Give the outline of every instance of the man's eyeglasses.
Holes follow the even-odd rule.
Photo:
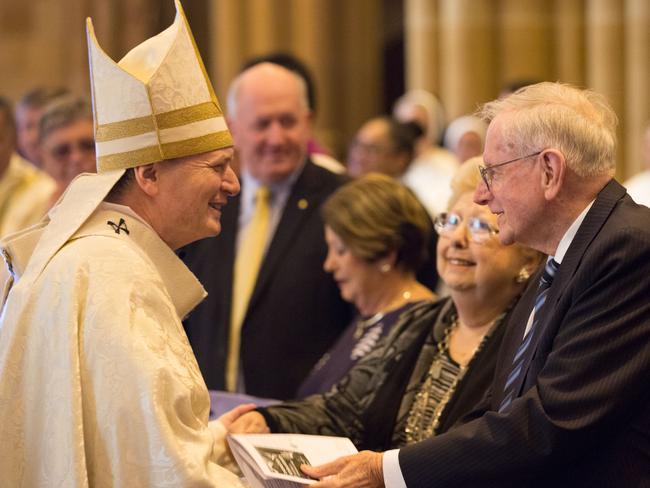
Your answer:
[[[489,223],[477,217],[471,217],[465,221],[470,234],[471,240],[476,243],[481,244],[485,242],[493,235],[498,234],[499,230]],[[463,218],[455,213],[440,213],[434,221],[434,228],[440,236],[448,237],[455,232],[459,225],[463,224]]]
[[[84,138],[76,141],[58,144],[52,147],[49,151],[54,158],[60,161],[65,161],[71,154],[75,147],[81,152],[86,154],[95,153],[95,141],[91,138]]]
[[[496,168],[520,161],[537,156],[544,151],[537,151],[537,152],[524,156],[503,162],[488,166],[483,165],[479,165],[480,174],[482,178],[485,183],[488,190],[491,190],[490,186],[494,178],[495,170]]]

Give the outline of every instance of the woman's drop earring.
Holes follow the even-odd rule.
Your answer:
[[[515,278],[515,282],[518,283],[523,283],[527,281],[530,277],[530,273],[526,268],[522,268],[519,272]]]

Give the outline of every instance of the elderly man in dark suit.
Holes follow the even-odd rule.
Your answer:
[[[327,478],[313,487],[357,486],[418,487],[503,487],[511,486],[650,487],[650,298],[650,210],[633,202],[622,186],[612,179],[615,170],[616,116],[601,95],[557,83],[542,83],[524,88],[506,98],[488,103],[482,113],[489,121],[481,183],[476,191],[475,202],[486,205],[497,215],[502,242],[518,242],[549,254],[547,265],[514,310],[503,344],[490,393],[465,423],[440,436],[383,454],[367,452],[304,470],[313,476]]]
[[[185,321],[187,333],[209,388],[245,392],[251,395],[284,399],[291,398],[300,383],[349,322],[352,310],[341,298],[335,282],[322,268],[326,253],[323,225],[319,212],[321,204],[345,179],[315,164],[307,157],[307,144],[311,135],[311,120],[304,81],[295,73],[275,64],[261,63],[244,70],[231,84],[228,101],[228,123],[234,138],[240,166],[242,190],[223,210],[223,232],[220,238],[201,241],[185,248],[181,257],[201,280],[208,292],[208,297]]]

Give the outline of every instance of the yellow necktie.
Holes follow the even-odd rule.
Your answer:
[[[269,204],[270,192],[268,187],[261,186],[257,190],[255,196],[255,209],[253,218],[242,232],[240,243],[235,259],[234,278],[232,292],[230,332],[229,347],[226,368],[226,388],[230,391],[236,391],[239,365],[241,326],[247,310],[249,301],[254,287],[265,250],[270,214]]]

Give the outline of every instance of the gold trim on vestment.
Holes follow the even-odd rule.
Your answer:
[[[96,132],[96,142],[103,142],[130,137],[154,131],[155,127],[153,117],[150,115],[137,118],[120,121],[99,125]]]

